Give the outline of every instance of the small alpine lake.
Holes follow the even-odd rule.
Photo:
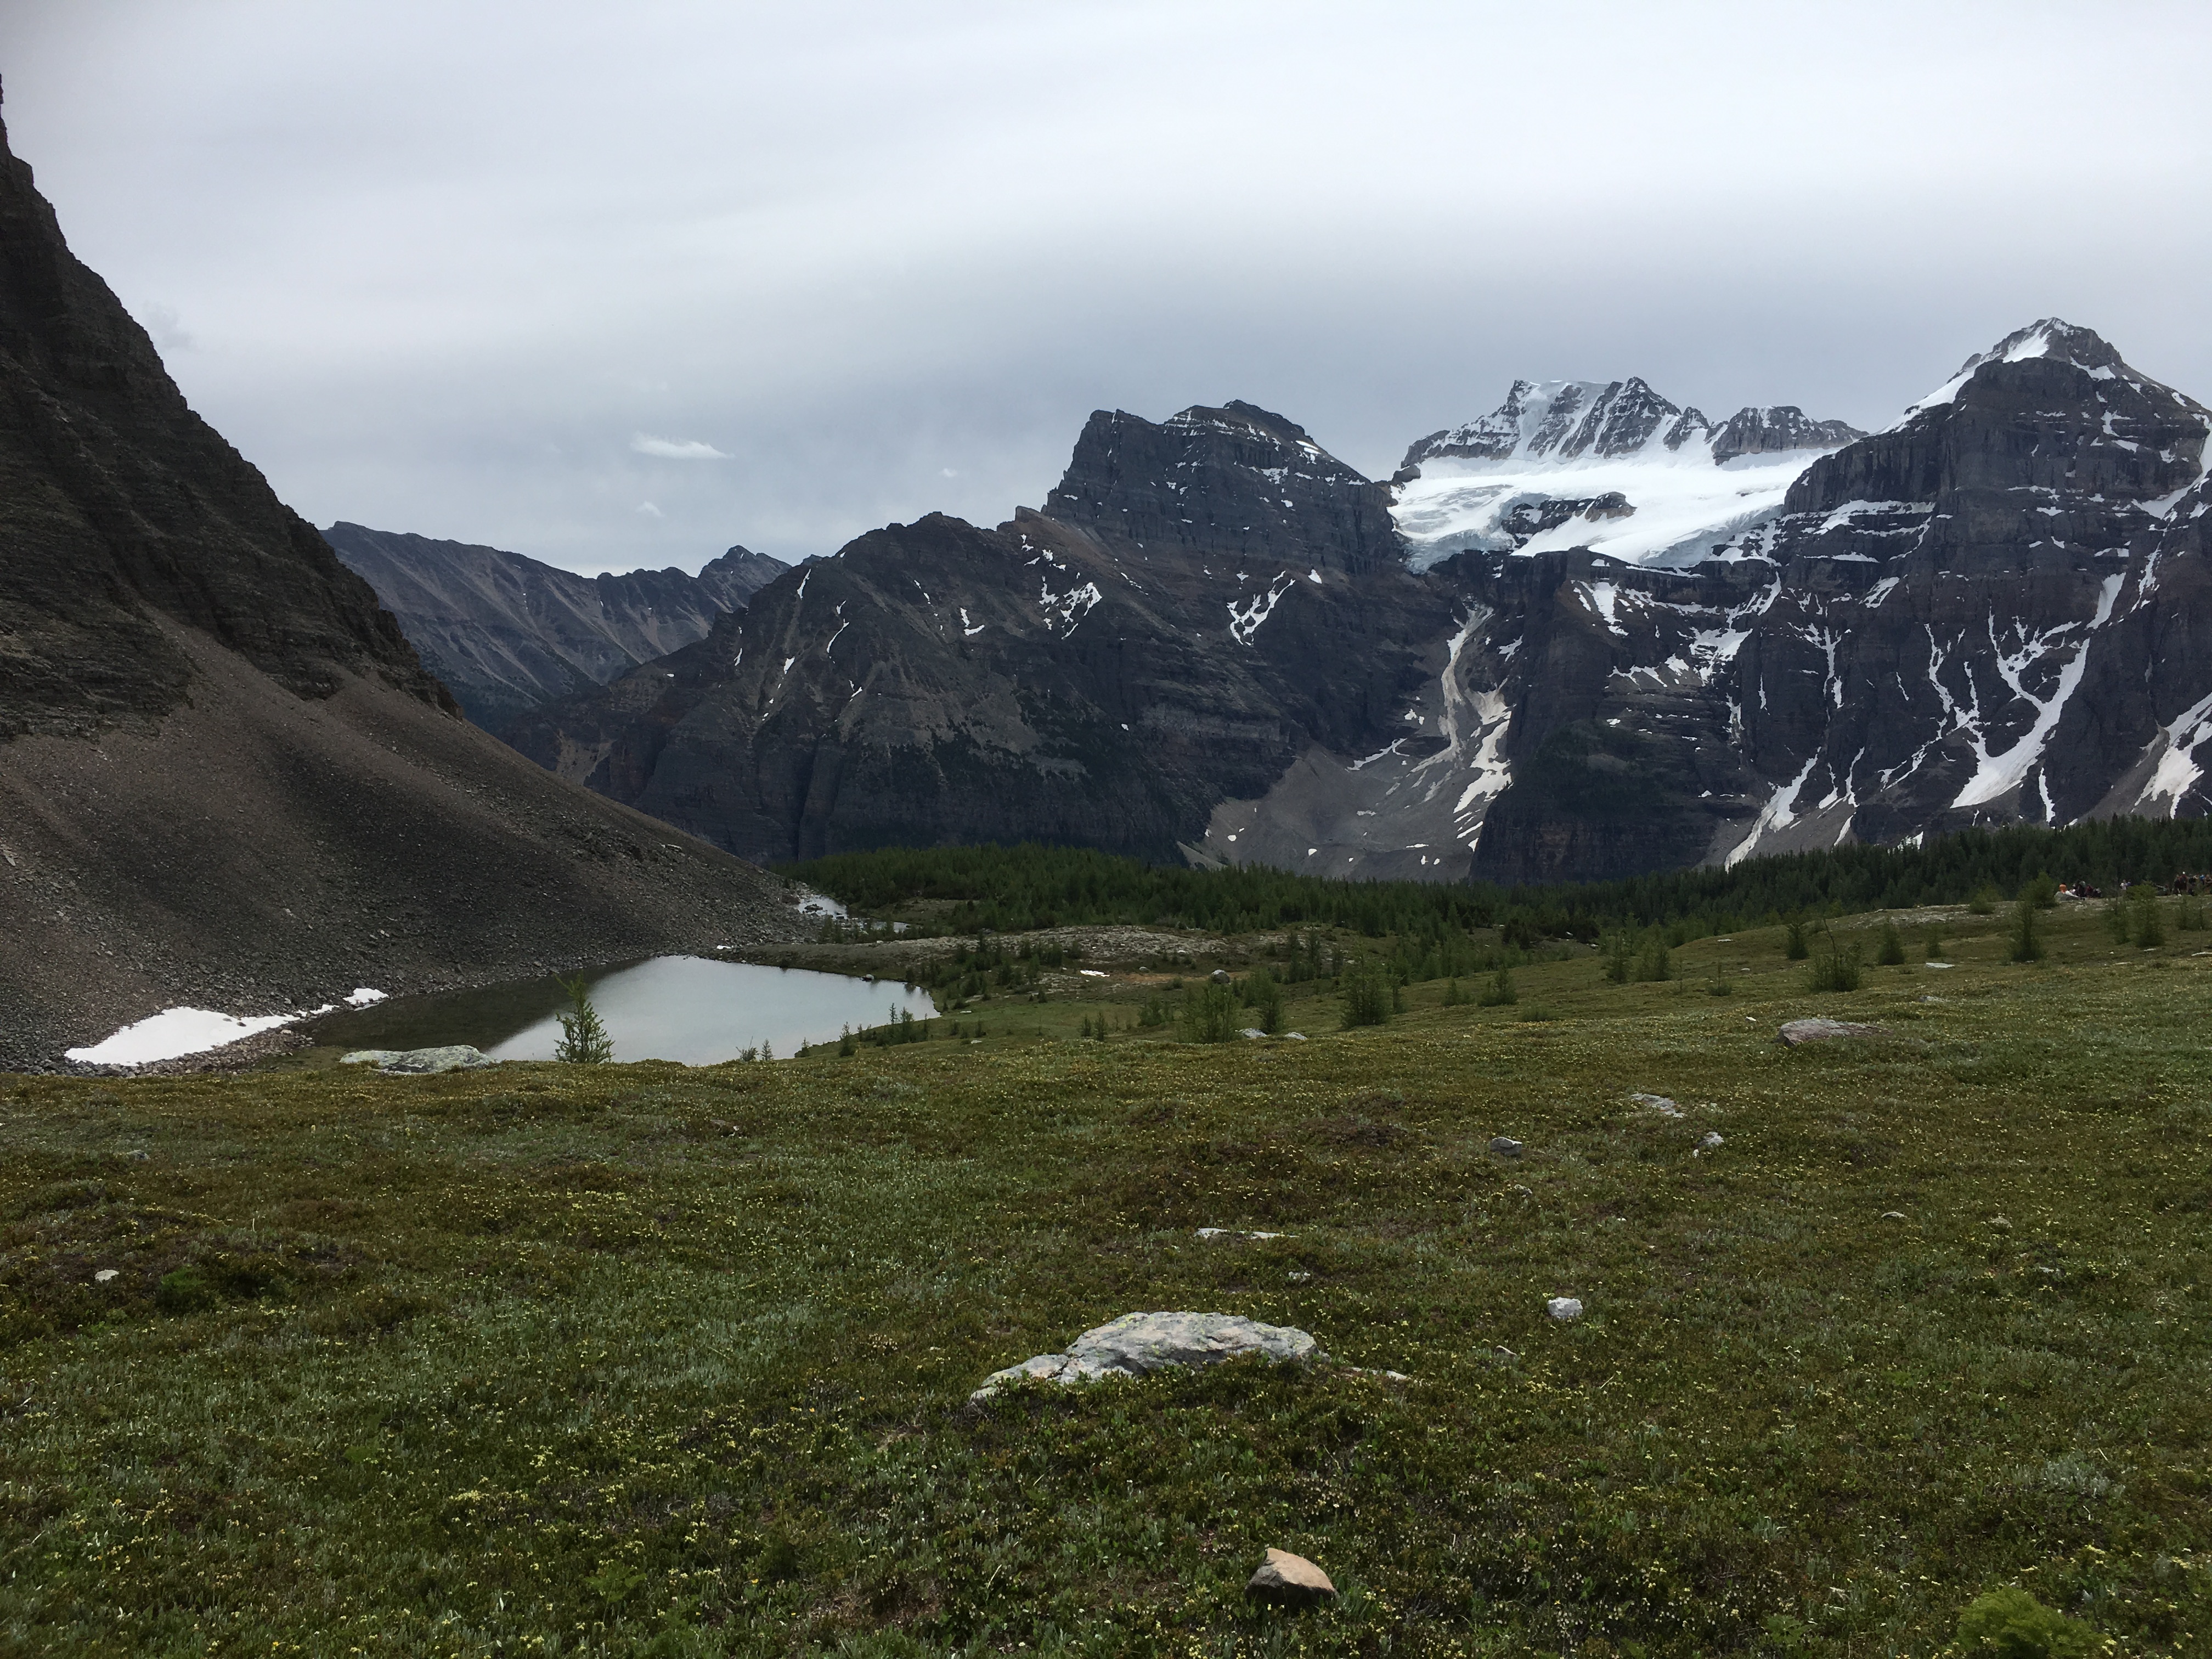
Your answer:
[[[927,994],[915,988],[823,972],[685,956],[665,956],[585,972],[591,1000],[614,1043],[616,1061],[660,1059],[696,1066],[736,1060],[764,1046],[787,1058],[805,1043],[836,1040],[842,1030],[878,1026],[908,1012],[916,1019],[933,1018],[937,1011]],[[498,1060],[551,1060],[562,1034],[558,1017],[573,1006],[557,979],[548,977],[469,990],[400,997],[319,1018],[305,1028],[319,1047],[402,1049],[466,1043]]]

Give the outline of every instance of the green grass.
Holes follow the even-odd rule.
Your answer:
[[[1151,1653],[1935,1655],[1977,1595],[2017,1583],[2134,1655],[2202,1653],[2212,1625],[2212,1331],[2202,1247],[2212,1201],[2212,1107],[2203,1040],[2212,958],[2115,944],[2095,915],[2043,917],[2044,963],[2009,965],[2007,918],[1943,920],[1953,968],[1869,967],[1857,993],[1815,994],[1774,932],[1682,947],[1670,982],[1608,984],[1598,953],[1516,969],[1519,1006],[1444,1006],[1436,984],[1383,1028],[1338,1032],[1332,1000],[1294,987],[1284,1018],[1310,1042],[1184,1045],[1123,1029],[1146,988],[984,1013],[996,1036],[728,1067],[525,1066],[413,1080],[310,1069],[132,1081],[0,1079],[0,1651],[27,1654]],[[966,1404],[985,1373],[1145,1307],[1237,1312],[1310,1329],[1340,1364],[1297,1372],[1254,1366]],[[1241,1587],[1268,1544],[1316,1559],[1345,1592],[1335,1607],[1303,1614],[1248,1608]],[[1778,1022],[1815,1012],[1884,1024],[1886,1039],[1789,1051]],[[1279,1241],[1200,1243],[1199,1225],[1285,1231]],[[1672,1096],[1680,1121],[1636,1109],[1631,1091]],[[1584,1300],[1579,1324],[1544,1317],[1552,1294]],[[1075,1021],[1105,1012],[1116,1036],[1074,1041]]]

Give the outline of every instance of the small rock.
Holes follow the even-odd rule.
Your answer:
[[[1241,1036],[1247,1039],[1264,1039],[1269,1034],[1257,1028],[1247,1028],[1239,1032]]]
[[[116,1279],[118,1275],[119,1269],[104,1268],[96,1271],[93,1275],[94,1283],[104,1285]]]
[[[1302,1362],[1326,1358],[1311,1335],[1297,1328],[1267,1325],[1236,1316],[1175,1311],[1131,1313],[1082,1334],[1066,1352],[1040,1355],[990,1375],[969,1398],[981,1402],[1001,1388],[1033,1376],[1070,1385],[1113,1376],[1136,1376],[1171,1365],[1200,1367],[1252,1353],[1279,1361]]]
[[[1302,1042],[1307,1040],[1304,1033],[1295,1031],[1291,1031],[1283,1034],[1284,1040]]]
[[[351,1052],[341,1057],[341,1065],[374,1064],[381,1074],[422,1075],[500,1065],[471,1045],[449,1045],[401,1051],[372,1049]]]
[[[1316,1565],[1303,1557],[1273,1547],[1266,1548],[1262,1562],[1248,1583],[1246,1595],[1253,1600],[1276,1605],[1308,1606],[1334,1599],[1337,1594],[1330,1579]]]
[[[1288,1272],[1287,1278],[1291,1283],[1310,1281],[1313,1274],[1308,1270],[1294,1269]]]
[[[1709,1150],[1719,1147],[1724,1144],[1724,1138],[1717,1132],[1708,1131],[1702,1138],[1700,1145],[1703,1149]]]
[[[1993,1231],[2008,1231],[2011,1230],[2012,1224],[2008,1218],[2000,1215],[1991,1218],[1988,1224]]]
[[[1231,983],[1231,977],[1226,970],[1216,969],[1210,975],[1211,982],[1217,985],[1227,985]]]
[[[1904,1221],[1909,1218],[1905,1212],[1896,1211],[1884,1212],[1880,1218],[1887,1221]]]
[[[1816,1017],[1790,1021],[1781,1026],[1778,1039],[1784,1045],[1793,1047],[1820,1041],[1884,1035],[1884,1029],[1877,1025],[1840,1021],[1823,1017]]]
[[[1664,1117],[1679,1118],[1682,1116],[1681,1110],[1674,1100],[1666,1097],[1645,1093],[1634,1093],[1628,1096],[1632,1103],[1655,1112]]]
[[[1568,1297],[1553,1297],[1547,1301],[1547,1311],[1551,1318],[1559,1322],[1571,1322],[1580,1318],[1583,1311],[1583,1304],[1578,1298]]]
[[[1522,1156],[1524,1149],[1522,1141],[1509,1137],[1498,1136],[1493,1138],[1489,1144],[1489,1149],[1492,1153],[1509,1158],[1517,1158]]]
[[[1211,1226],[1195,1229],[1195,1237],[1209,1240],[1226,1237],[1263,1241],[1280,1238],[1289,1236],[1282,1232],[1258,1231],[1249,1231]]]

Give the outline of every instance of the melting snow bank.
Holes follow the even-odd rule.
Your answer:
[[[213,1050],[262,1032],[333,1011],[335,1004],[294,1013],[245,1018],[208,1010],[181,1006],[169,1009],[124,1028],[95,1045],[65,1050],[65,1059],[83,1063],[115,1066],[140,1066]],[[386,999],[386,992],[359,987],[344,1000],[348,1005],[361,1008]]]

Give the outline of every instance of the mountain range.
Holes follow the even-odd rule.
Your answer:
[[[734,545],[693,576],[674,568],[587,577],[495,548],[374,530],[340,520],[322,532],[343,564],[366,580],[430,671],[451,690],[468,719],[494,732],[544,702],[598,684],[703,636],[720,613],[742,606],[754,592],[789,568],[781,561]]]
[[[173,1003],[269,1015],[334,1003],[364,985],[389,992],[523,976],[562,965],[789,936],[798,929],[782,884],[717,848],[550,776],[468,723],[372,592],[186,403],[143,330],[67,247],[53,214],[0,129],[0,1069],[36,1069]]]
[[[2206,409],[2130,367],[2094,332],[2046,319],[1976,355],[1887,430],[1870,434],[1789,407],[1747,408],[1717,423],[1640,381],[1516,383],[1492,414],[1417,441],[1388,483],[1362,477],[1283,416],[1236,401],[1152,422],[1121,411],[1093,415],[1043,507],[988,530],[940,515],[886,527],[768,584],[691,645],[520,718],[506,735],[547,768],[751,859],[790,858],[873,845],[1039,837],[1196,863],[1260,861],[1330,876],[1525,881],[1601,878],[1856,840],[1887,842],[1971,824],[2206,810],[2196,749],[2212,732],[2212,647],[2203,635]]]

